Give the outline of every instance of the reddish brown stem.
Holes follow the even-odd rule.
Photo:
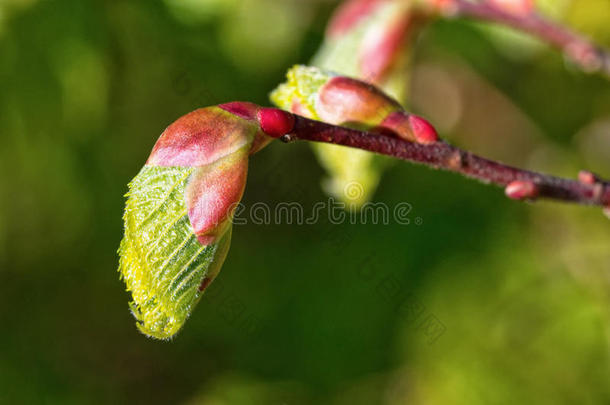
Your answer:
[[[535,13],[530,13],[523,15],[510,13],[490,3],[480,3],[463,0],[452,0],[451,4],[446,8],[451,15],[471,18],[498,23],[530,34],[562,50],[566,56],[583,69],[588,72],[600,71],[610,78],[610,53],[606,50],[599,47],[586,38],[553,21],[547,19]]]
[[[598,180],[593,183],[566,179],[516,168],[483,158],[440,141],[432,144],[425,145],[407,141],[393,136],[360,131],[296,116],[294,127],[290,135],[283,137],[283,141],[303,140],[341,145],[356,148],[461,174],[485,182],[505,187],[514,182],[531,182],[535,187],[537,197],[587,205],[610,206],[610,183]]]

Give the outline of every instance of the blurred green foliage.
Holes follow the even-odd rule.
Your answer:
[[[266,104],[268,95],[292,64],[308,62],[321,42],[325,23],[336,2],[292,0],[107,1],[1,1],[0,9],[0,404],[40,403],[337,404],[513,404],[598,404],[610,402],[610,277],[610,225],[597,210],[546,203],[528,205],[505,201],[501,192],[452,175],[400,163],[387,172],[374,199],[392,206],[405,201],[413,206],[410,225],[330,224],[325,220],[313,225],[239,225],[234,228],[233,245],[223,271],[180,335],[169,344],[152,341],[139,334],[127,306],[129,298],[116,272],[126,184],[139,170],[161,130],[178,117],[198,107],[239,99]],[[443,123],[444,135],[455,143],[508,162],[570,176],[581,166],[610,175],[610,81],[579,73],[546,47],[511,46],[510,39],[499,40],[480,24],[441,21],[425,31],[414,52],[412,109]],[[253,158],[244,203],[298,201],[307,208],[326,198],[318,185],[323,174],[307,145],[273,145]],[[604,44],[610,45],[609,7],[604,0],[581,0],[567,3],[562,18]],[[439,321],[445,328],[434,340],[419,316]]]

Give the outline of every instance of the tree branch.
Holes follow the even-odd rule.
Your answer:
[[[498,23],[530,34],[559,49],[571,60],[587,72],[601,72],[610,79],[610,52],[594,44],[588,39],[553,21],[547,19],[534,12],[523,14],[516,14],[508,12],[489,2],[480,3],[463,0],[451,0],[442,8],[448,16],[463,17]]]
[[[542,198],[587,205],[604,206],[606,214],[610,207],[610,183],[598,179],[589,172],[582,172],[578,180],[571,180],[520,169],[477,156],[441,141],[426,145],[412,142],[388,135],[361,131],[312,120],[295,115],[294,126],[290,134],[280,138],[286,142],[301,140],[328,143],[356,148],[461,174],[474,179],[504,187],[508,196],[515,199],[531,199]]]

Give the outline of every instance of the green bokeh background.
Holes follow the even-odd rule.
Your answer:
[[[232,249],[220,275],[179,336],[170,342],[156,342],[138,333],[127,307],[129,296],[118,276],[116,250],[122,235],[122,212],[127,182],[138,172],[160,132],[179,116],[198,107],[240,99],[267,105],[267,95],[293,63],[307,63],[321,42],[326,22],[336,1],[273,0],[100,1],[0,0],[0,404],[118,404],[122,403],[197,404],[596,404],[610,403],[610,224],[598,210],[543,202],[532,205],[507,201],[500,190],[447,174],[404,163],[394,164],[386,173],[374,200],[394,207],[403,201],[411,204],[410,224],[331,224],[324,218],[314,225],[250,224],[235,226]],[[469,22],[439,22],[425,30],[415,49],[411,108],[439,124],[443,137],[479,153],[526,167],[573,177],[582,166],[610,176],[610,81],[578,72],[553,51],[514,33]],[[307,211],[326,198],[319,187],[323,174],[307,145],[275,143],[252,158],[244,202],[247,208],[258,202],[299,201]],[[610,45],[610,5],[604,0],[545,2],[545,10],[605,45]],[[421,323],[433,318],[443,333],[435,333]]]

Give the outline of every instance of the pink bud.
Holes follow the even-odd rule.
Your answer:
[[[275,108],[261,108],[258,113],[258,120],[264,133],[274,138],[278,138],[291,132],[294,127],[295,121],[294,115],[288,112]]]
[[[377,125],[390,113],[401,109],[400,105],[394,100],[386,95],[377,88],[364,82],[346,77],[334,77],[321,87],[315,109],[322,120],[335,125],[356,122],[372,126]]]
[[[412,131],[415,138],[418,143],[427,144],[437,142],[439,138],[436,129],[426,120],[418,116],[414,115],[409,115],[409,122]]]
[[[521,181],[520,180],[511,182],[506,188],[505,191],[506,196],[514,200],[533,199],[537,197],[539,191],[537,186],[533,182],[529,181]]]
[[[597,184],[598,180],[597,176],[591,172],[587,171],[580,171],[578,177],[579,181],[584,184],[592,185]]]
[[[376,129],[377,132],[384,132],[383,130],[389,130],[394,134],[407,141],[425,144],[433,143],[438,141],[438,136],[432,125],[423,119],[403,111],[396,111],[388,115]]]

